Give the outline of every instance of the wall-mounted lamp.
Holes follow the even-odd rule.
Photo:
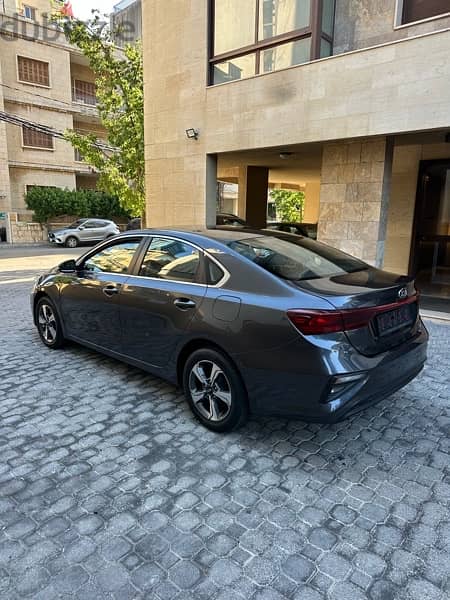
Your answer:
[[[285,152],[280,152],[279,157],[280,155],[280,159],[284,160],[288,160],[293,154],[292,152],[284,151]]]
[[[193,128],[189,128],[187,129],[186,130],[186,135],[188,139],[190,139],[197,140],[199,136],[199,131]]]

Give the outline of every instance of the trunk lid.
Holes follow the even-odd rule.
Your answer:
[[[351,311],[362,314],[365,309],[376,308],[367,325],[346,331],[345,334],[353,347],[366,356],[372,356],[397,346],[418,333],[419,327],[417,295],[413,278],[393,274],[370,267],[363,270],[333,276],[296,281],[295,285],[301,289],[325,299],[334,307],[344,312]]]

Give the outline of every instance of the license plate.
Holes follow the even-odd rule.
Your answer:
[[[382,314],[376,316],[378,332],[380,336],[388,335],[408,325],[412,324],[413,320],[412,304],[408,304]]]

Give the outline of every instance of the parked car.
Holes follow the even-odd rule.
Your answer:
[[[74,248],[83,243],[97,243],[120,233],[120,229],[113,221],[101,219],[78,219],[69,226],[58,230],[48,232],[48,238],[49,242],[59,245],[64,245],[70,248]]]
[[[77,260],[66,261],[38,279],[32,291],[32,313],[41,339],[48,348],[59,348],[70,339],[181,385],[192,411],[205,426],[216,431],[230,430],[246,421],[248,413],[296,416],[310,421],[335,422],[394,393],[420,373],[426,359],[428,334],[419,316],[418,298],[413,279],[384,272],[346,254],[305,237],[287,234],[215,229],[197,233],[161,230],[130,231],[96,246]]]
[[[130,219],[126,227],[126,229],[127,231],[132,230],[137,230],[141,229],[141,218],[139,217],[134,218]]]
[[[216,217],[216,224],[220,226],[245,227],[247,222],[236,215],[231,213],[218,213]]]
[[[317,239],[317,224],[307,223],[274,222],[270,223],[267,223],[267,229],[285,232],[303,236],[308,237],[315,240]]]

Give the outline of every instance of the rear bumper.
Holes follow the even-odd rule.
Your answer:
[[[332,401],[328,401],[333,379],[333,374],[283,373],[273,374],[266,372],[259,375],[256,388],[251,385],[249,391],[251,408],[253,412],[261,414],[295,417],[311,422],[334,423],[377,403],[398,391],[417,376],[423,368],[427,357],[428,334],[424,326],[419,335],[398,347],[372,359],[364,359],[364,370],[347,371],[350,375],[356,372],[362,376],[361,380],[353,385],[346,386],[341,395],[334,395]],[[258,394],[253,393],[257,388]]]

